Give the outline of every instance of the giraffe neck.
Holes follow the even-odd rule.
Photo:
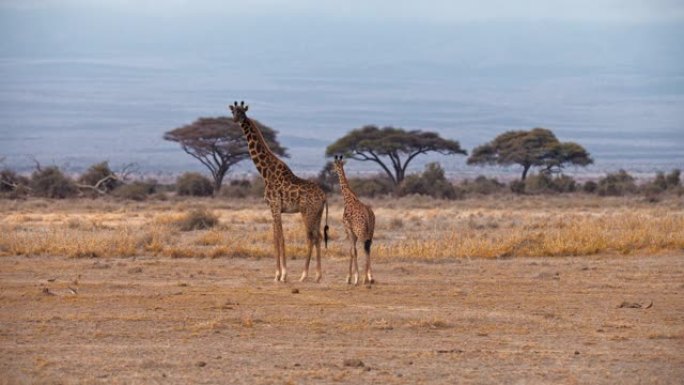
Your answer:
[[[339,181],[342,195],[345,203],[354,200],[354,201],[359,199],[350,187],[345,173],[342,167],[339,167],[338,170]]]
[[[246,116],[240,123],[248,143],[248,150],[251,158],[261,176],[265,179],[273,178],[273,169],[269,165],[281,162],[270,149],[263,136],[263,135],[254,122]]]

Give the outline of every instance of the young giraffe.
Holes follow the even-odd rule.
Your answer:
[[[343,161],[342,156],[335,156],[334,167],[339,177],[339,181],[344,201],[344,205],[343,222],[347,236],[351,243],[350,248],[350,261],[347,279],[348,285],[352,280],[352,263],[354,268],[354,285],[358,284],[358,277],[359,273],[358,268],[356,242],[359,240],[363,241],[366,258],[366,263],[363,283],[374,284],[370,261],[370,252],[374,231],[375,217],[371,207],[362,203],[351,189],[348,183],[343,167],[345,162]]]
[[[326,210],[326,223],[324,229],[324,240],[327,249],[328,234],[326,194],[317,184],[297,177],[284,162],[275,156],[268,146],[262,134],[254,122],[245,115],[249,107],[242,102],[235,102],[230,107],[235,122],[240,124],[246,137],[250,156],[265,182],[265,200],[269,204],[273,220],[274,242],[276,257],[276,266],[275,281],[286,282],[287,275],[285,249],[281,217],[281,213],[301,213],[305,226],[308,245],[308,252],[303,272],[299,281],[307,279],[312,250],[312,246],[316,245],[316,283],[321,280],[321,251],[320,247],[321,239],[320,227],[324,206]]]

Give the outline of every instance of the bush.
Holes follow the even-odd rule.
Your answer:
[[[188,172],[178,177],[176,183],[176,191],[178,195],[185,196],[209,196],[213,195],[214,190],[212,182],[206,177],[198,173]]]
[[[525,182],[520,180],[515,180],[511,182],[510,181],[509,187],[512,192],[516,194],[524,194],[525,192]]]
[[[462,193],[456,190],[452,184],[446,179],[443,168],[438,163],[434,162],[426,165],[425,170],[422,174],[416,175],[410,175],[405,178],[399,190],[399,195],[403,196],[413,194],[426,195],[441,199],[457,199],[462,198]]]
[[[587,181],[583,186],[583,191],[587,193],[594,193],[596,192],[598,188],[598,184],[596,182],[592,181]]]
[[[335,187],[335,185],[339,184],[339,177],[335,171],[333,162],[328,161],[321,170],[316,178],[311,181],[318,183],[325,193],[329,193],[333,191]]]
[[[119,198],[138,201],[142,201],[147,199],[148,195],[152,194],[156,192],[156,187],[157,183],[153,179],[148,181],[136,181],[129,184],[122,185],[115,190],[114,189],[113,195]]]
[[[104,161],[90,166],[85,173],[80,176],[79,181],[80,184],[96,187],[101,191],[108,193],[112,191],[121,185],[120,181],[116,179],[115,175],[109,167],[108,162]]]
[[[176,226],[182,231],[186,231],[201,230],[211,228],[218,224],[218,217],[214,214],[204,209],[195,209],[185,214],[182,218],[175,222]]]
[[[33,195],[40,197],[62,199],[76,196],[78,192],[76,185],[72,179],[64,175],[58,167],[54,166],[50,166],[42,169],[36,170],[31,177],[30,185]]]
[[[635,193],[637,191],[637,187],[632,176],[628,174],[625,170],[620,170],[617,173],[607,174],[606,177],[600,179],[598,183],[597,191],[600,196],[621,196],[627,194]]]
[[[576,189],[576,183],[571,177],[564,175],[553,176],[547,173],[542,172],[528,177],[525,181],[525,187],[524,185],[525,192],[533,194],[560,193],[574,192]]]
[[[20,175],[13,171],[8,169],[0,170],[0,195],[5,198],[14,199],[22,198],[28,195],[30,180],[25,177]]]
[[[473,194],[488,195],[496,193],[501,191],[505,188],[505,184],[501,183],[495,178],[487,178],[481,174],[471,181],[467,179],[461,182],[458,187],[466,194]]]
[[[373,178],[349,178],[348,182],[351,188],[358,196],[371,197],[381,196],[390,194],[394,192],[394,185],[387,177],[380,175]]]
[[[673,169],[672,172],[665,177],[667,186],[669,188],[676,188],[681,186],[681,182],[680,177],[681,171],[678,169]]]
[[[261,197],[264,197],[264,183],[262,177],[255,177],[250,180],[246,179],[240,180],[232,180],[229,185],[225,186],[221,189],[221,196],[229,198]]]

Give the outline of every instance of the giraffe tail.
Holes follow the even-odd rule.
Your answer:
[[[325,247],[327,250],[328,238],[328,232],[329,228],[328,223],[328,203],[326,199],[325,204],[325,217],[324,236],[324,241]]]
[[[370,254],[371,247],[372,241],[373,240],[369,239],[364,242],[364,249],[367,254]]]

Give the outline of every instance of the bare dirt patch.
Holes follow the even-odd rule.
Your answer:
[[[377,285],[352,287],[344,284],[346,259],[325,260],[323,283],[272,283],[273,260],[174,258],[151,257],[92,259],[70,259],[62,257],[3,257],[0,269],[0,384],[42,383],[213,384],[440,383],[681,383],[684,373],[684,259],[682,255],[638,257],[529,258],[456,260],[450,262],[384,261],[374,264]],[[302,266],[301,259],[287,264],[293,278]],[[621,306],[624,302],[641,306]]]

